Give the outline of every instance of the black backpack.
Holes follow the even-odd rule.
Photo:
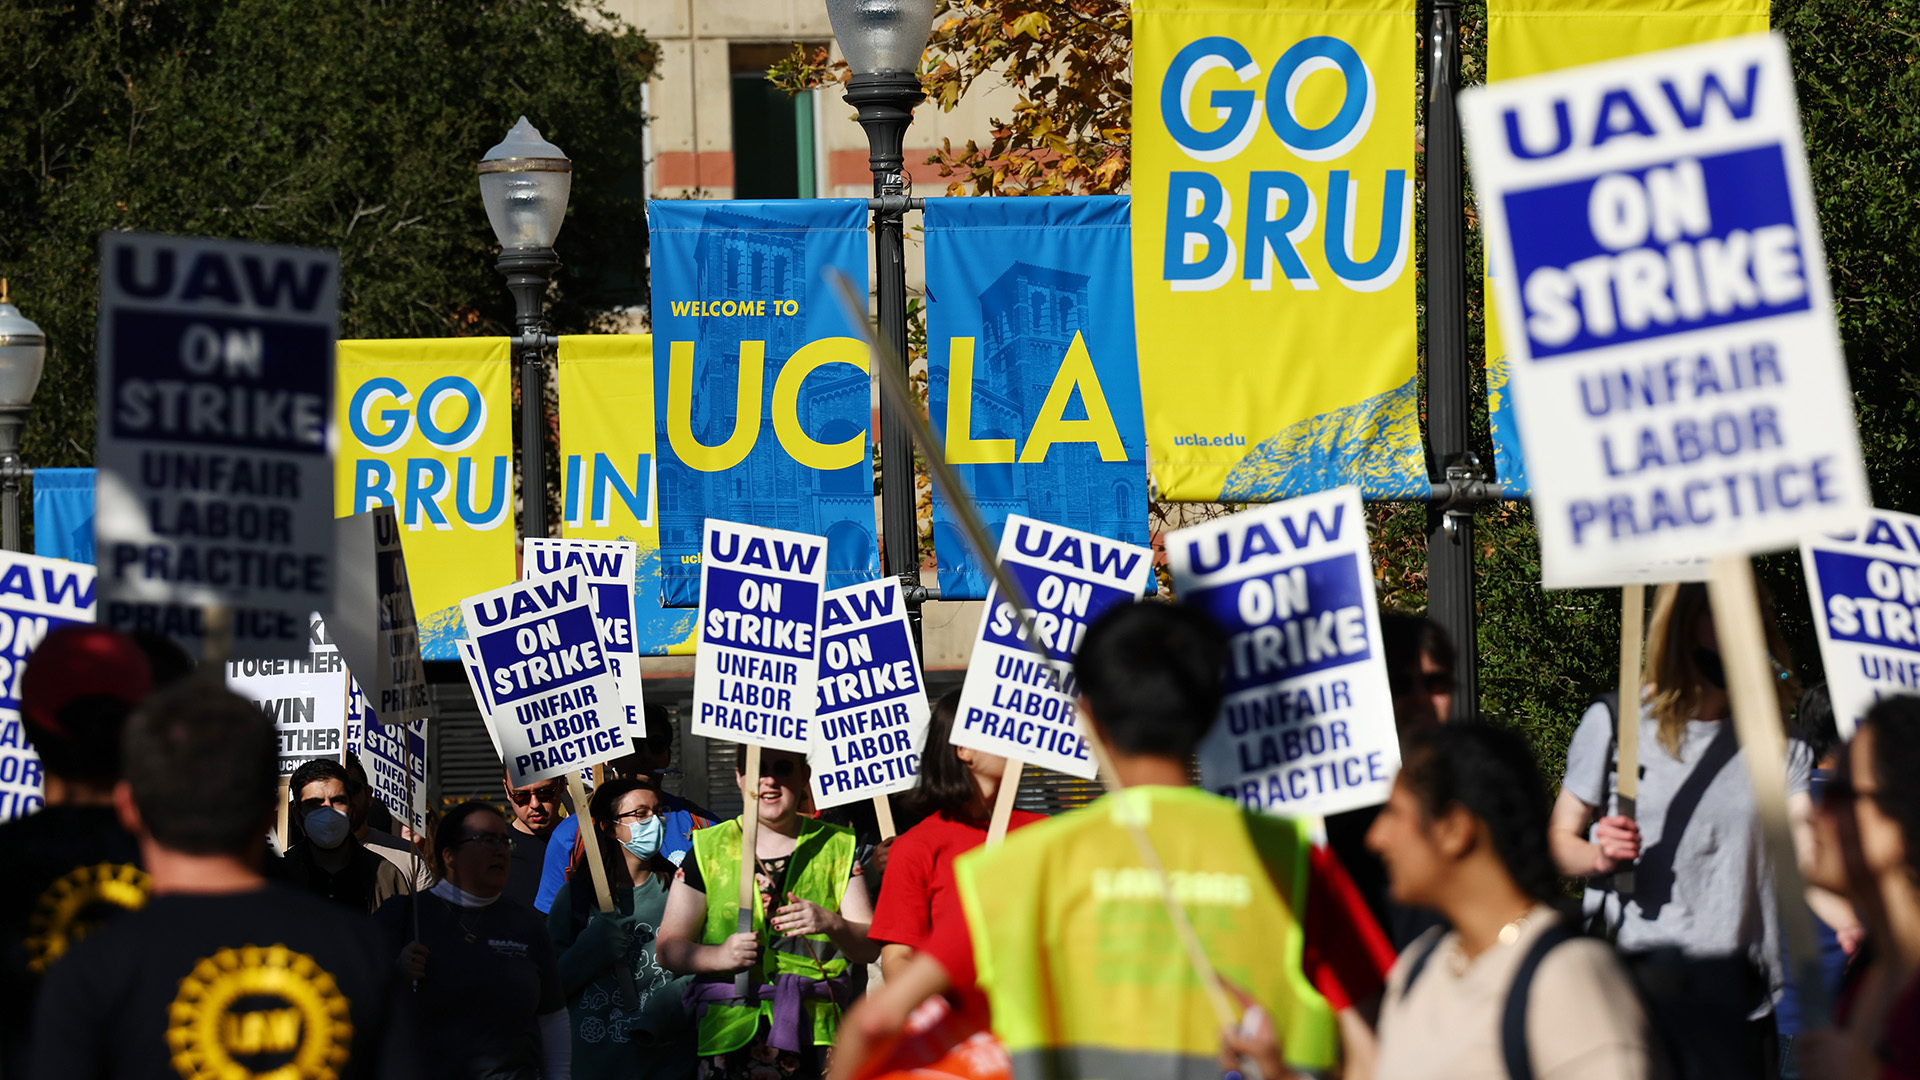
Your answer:
[[[1532,943],[1517,969],[1502,1010],[1500,1036],[1501,1050],[1509,1080],[1533,1080],[1534,1076],[1527,1040],[1526,1021],[1531,984],[1539,966],[1549,952],[1557,946],[1581,936],[1563,923],[1557,922],[1541,933]],[[1411,960],[1407,977],[1400,992],[1402,1000],[1410,991],[1445,934],[1436,934]]]

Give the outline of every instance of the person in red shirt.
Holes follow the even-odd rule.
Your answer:
[[[885,885],[868,936],[883,943],[881,963],[884,976],[897,977],[917,951],[924,950],[941,914],[958,915],[952,868],[954,858],[985,843],[990,816],[1007,762],[1006,758],[970,748],[951,746],[949,738],[961,693],[957,689],[942,697],[933,708],[915,789],[902,797],[901,814],[919,821],[895,840],[888,861]],[[1013,809],[1008,830],[1042,820],[1044,815]]]

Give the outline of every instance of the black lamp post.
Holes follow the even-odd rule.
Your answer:
[[[844,94],[868,136],[873,177],[879,324],[903,364],[907,358],[906,293],[903,216],[908,207],[904,166],[904,138],[915,106],[925,99],[916,73],[932,29],[935,0],[827,0],[828,18],[852,73]],[[904,420],[896,420],[888,400],[881,398],[881,447],[883,468],[881,488],[884,572],[918,583],[917,532],[911,436]]]
[[[19,452],[21,434],[30,404],[44,370],[46,341],[39,326],[23,316],[9,300],[4,280],[0,280],[0,542],[6,550],[22,551],[20,512],[21,480],[30,473],[22,464]]]
[[[564,220],[571,184],[571,162],[558,147],[547,141],[523,115],[500,142],[477,164],[482,200],[502,251],[496,267],[505,277],[516,304],[514,350],[521,373],[520,441],[522,462],[521,483],[524,537],[547,536],[544,469],[544,354],[550,343],[543,311],[544,292],[561,265],[553,246]]]

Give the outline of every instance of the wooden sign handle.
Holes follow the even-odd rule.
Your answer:
[[[1016,759],[1008,759],[1002,776],[990,819],[988,833],[985,843],[988,848],[997,846],[1006,836],[1024,767],[1023,762]]]
[[[288,847],[289,818],[290,814],[290,776],[282,775],[278,781],[277,845],[279,853],[284,856]]]
[[[1803,1019],[1812,1027],[1825,1027],[1831,1012],[1811,912],[1802,900],[1806,891],[1791,833],[1786,790],[1786,738],[1751,565],[1745,556],[1723,556],[1713,560],[1708,594],[1728,684],[1733,721],[1746,762],[1764,842],[1772,866],[1780,920],[1788,948]]]
[[[891,809],[889,797],[883,794],[872,797],[878,823],[880,836],[883,841],[894,838],[897,834],[897,829]]]
[[[742,773],[741,864],[739,878],[738,933],[753,933],[753,916],[757,890],[757,835],[759,830],[758,797],[762,750],[758,744],[744,744],[745,760]],[[752,1001],[753,966],[736,975],[736,992],[743,1000]]]
[[[1640,710],[1646,586],[1630,585],[1622,589],[1618,692],[1616,715],[1616,775],[1618,814],[1631,819],[1636,817],[1639,770]],[[1615,871],[1615,891],[1630,897],[1635,891],[1635,870],[1630,866]]]
[[[570,770],[566,775],[570,792],[580,815],[580,831],[595,892],[597,908],[604,913],[614,910],[604,856],[595,830],[589,801],[578,770]]]

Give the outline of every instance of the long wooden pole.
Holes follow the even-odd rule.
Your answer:
[[[741,862],[738,895],[738,933],[752,933],[757,889],[757,835],[759,830],[758,797],[762,750],[758,744],[744,744],[745,758],[742,775]],[[744,1001],[753,1001],[753,964],[736,975],[736,992]]]
[[[1791,833],[1786,790],[1786,740],[1776,688],[1777,682],[1767,647],[1751,565],[1746,556],[1722,556],[1712,562],[1709,595],[1720,651],[1726,670],[1733,720],[1744,755],[1765,845],[1772,866],[1779,917],[1788,948],[1803,1020],[1811,1028],[1824,1028],[1831,1011],[1811,911],[1803,901],[1806,891]]]
[[[1006,764],[992,810],[986,842],[987,847],[997,846],[1004,838],[1009,828],[1011,814],[1014,806],[1024,767],[1023,763],[1016,759],[1009,759]]]
[[[905,422],[928,464],[936,485],[947,493],[967,542],[992,578],[1004,602],[1010,603],[1020,624],[1022,638],[1044,664],[1058,665],[1035,630],[1024,590],[999,561],[969,489],[954,472],[906,385],[904,369],[890,342],[875,337],[865,315],[865,297],[856,293],[847,277],[830,267],[826,272],[848,318],[876,354],[872,367],[878,375],[883,396],[893,404],[896,416]],[[1132,814],[1116,814],[1159,883],[1162,901],[1178,933],[1184,926],[1183,946],[1223,1027],[1239,1025],[1241,1018],[1212,967],[1149,837]],[[1083,733],[1096,752],[1098,772],[1110,793],[1120,790],[1107,754],[1091,726],[1083,723]],[[1246,1080],[1259,1080],[1259,1071],[1251,1059],[1243,1059],[1241,1071]]]
[[[594,827],[590,804],[578,770],[569,770],[567,777],[569,790],[581,817],[580,831],[594,888],[598,910],[604,913],[614,911],[605,860]]]
[[[1636,584],[1622,588],[1618,694],[1616,717],[1616,778],[1618,814],[1631,819],[1636,817],[1640,726],[1641,670],[1644,630],[1645,586]],[[1635,869],[1630,865],[1617,870],[1614,878],[1616,891],[1630,897],[1635,891]]]

